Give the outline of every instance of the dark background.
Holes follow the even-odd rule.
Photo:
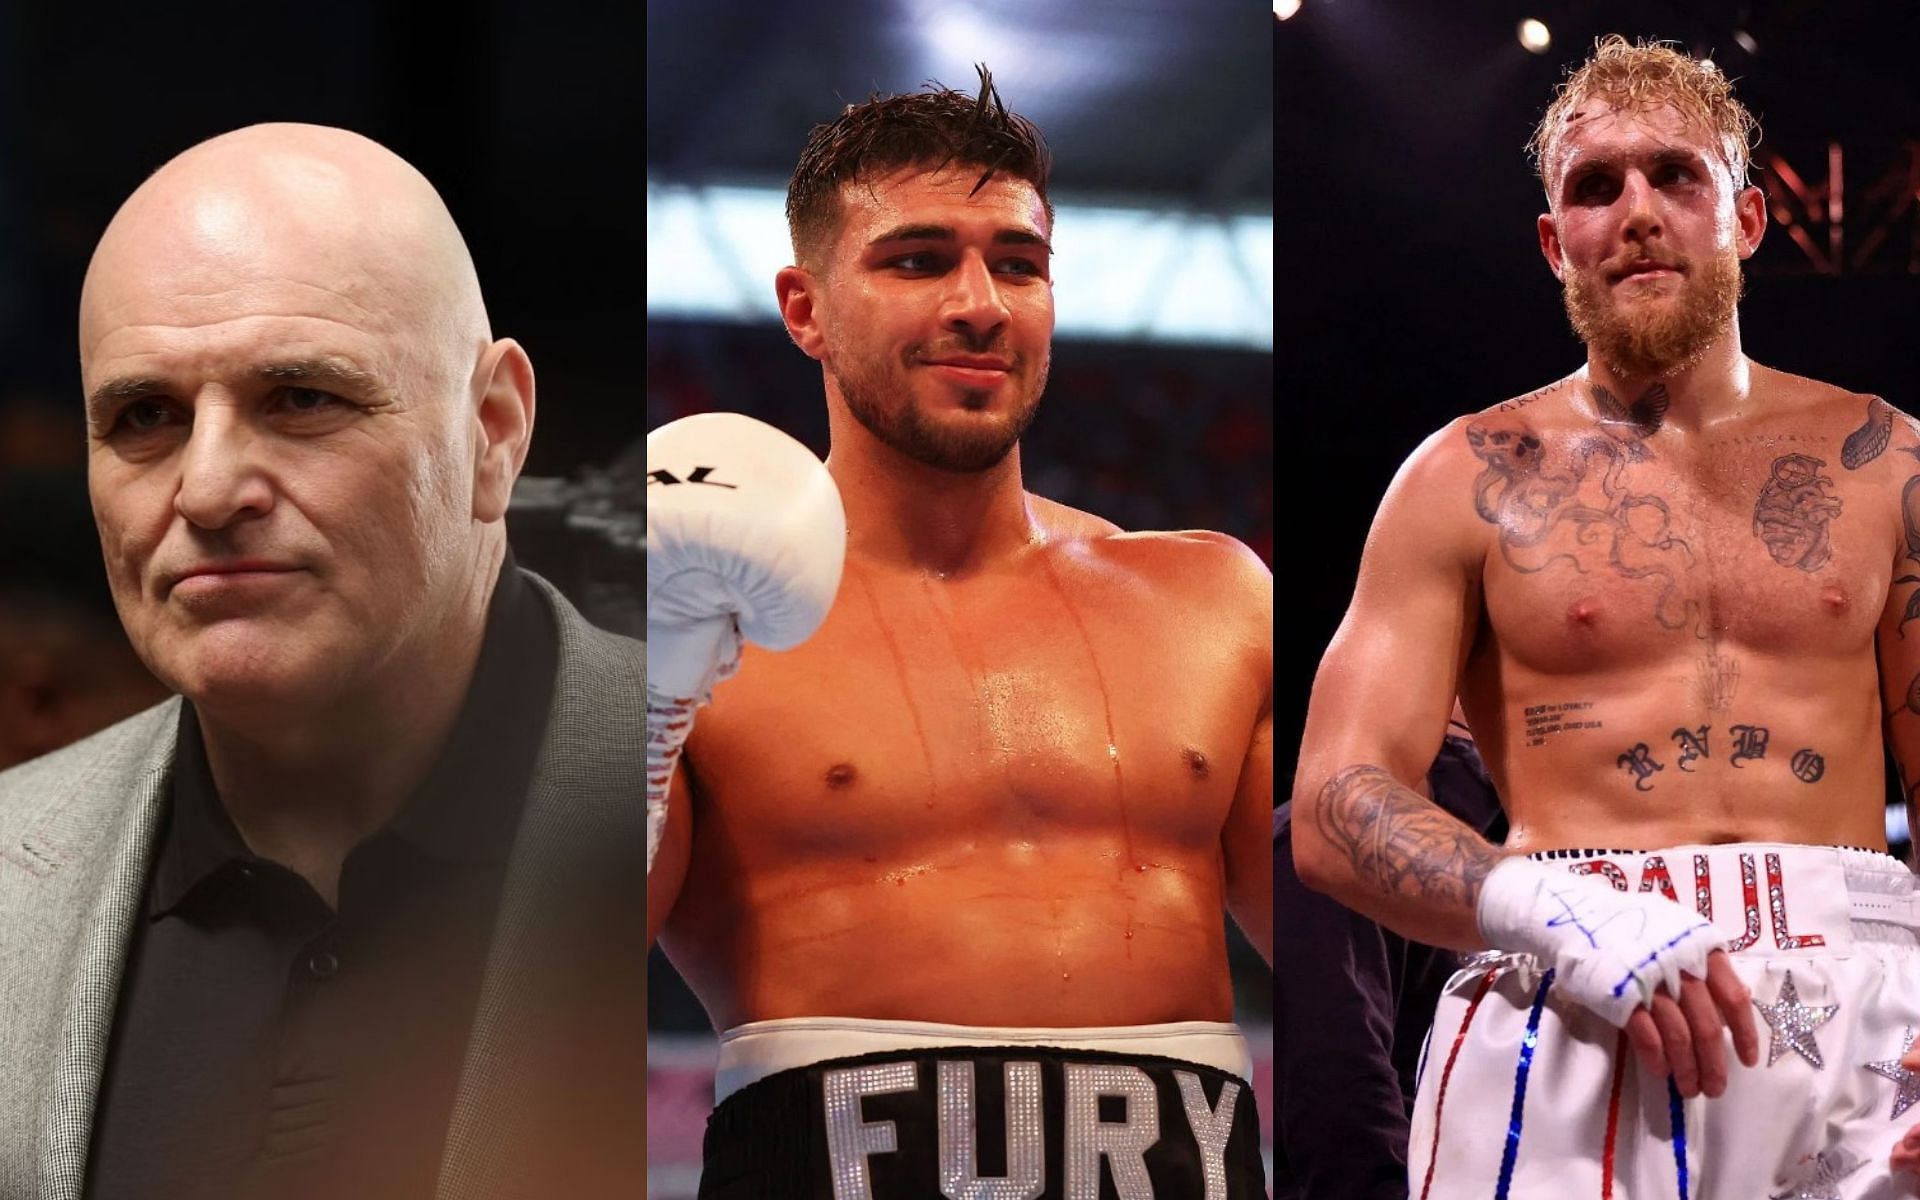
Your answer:
[[[346,0],[321,5],[64,3],[0,3],[0,468],[83,464],[75,326],[79,287],[94,242],[121,201],[162,162],[201,139],[260,120],[292,120],[344,126],[380,141],[420,168],[444,196],[476,259],[495,335],[520,339],[535,364],[540,404],[527,474],[573,476],[582,465],[605,465],[642,430],[637,386],[627,367],[641,339],[640,5],[504,0],[399,4]]]
[[[1277,507],[1275,567],[1281,579],[1277,714],[1283,775],[1290,780],[1314,668],[1347,605],[1370,519],[1396,467],[1425,436],[1456,416],[1539,387],[1584,361],[1536,242],[1535,217],[1547,207],[1523,149],[1557,82],[1607,33],[1664,38],[1713,57],[1762,124],[1763,145],[1780,153],[1809,184],[1825,181],[1829,142],[1843,145],[1844,221],[1850,258],[1884,216],[1886,200],[1867,195],[1920,132],[1920,5],[1772,0],[1703,3],[1487,2],[1456,6],[1370,0],[1305,0],[1300,13],[1275,25],[1278,132],[1278,476],[1298,481]],[[1777,222],[1748,266],[1741,321],[1745,352],[1764,364],[1884,397],[1908,412],[1920,412],[1920,226],[1911,205],[1862,268],[1821,275]],[[1547,23],[1554,39],[1546,55],[1530,55],[1516,39],[1517,24],[1530,15]],[[1757,52],[1741,47],[1734,31],[1745,30]]]

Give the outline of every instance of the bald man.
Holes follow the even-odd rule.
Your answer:
[[[551,585],[515,567],[502,522],[535,420],[534,370],[521,346],[492,336],[473,263],[447,210],[425,177],[381,146],[340,129],[263,124],[199,144],[165,165],[125,202],[98,243],[82,292],[79,345],[90,442],[89,486],[114,602],[137,653],[178,697],[0,780],[0,1196],[468,1197],[638,1193],[638,1139],[606,1118],[639,1083],[637,1035],[622,1079],[623,1026],[638,1026],[639,978],[600,969],[637,951],[640,857],[640,643],[593,629]],[[581,1121],[568,1100],[591,1094],[599,1125]]]

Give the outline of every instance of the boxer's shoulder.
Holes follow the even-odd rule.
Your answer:
[[[1115,523],[1033,495],[1033,509],[1053,549],[1066,551],[1112,583],[1117,576],[1167,596],[1203,604],[1213,611],[1238,600],[1268,622],[1272,600],[1272,574],[1262,559],[1242,541],[1226,533],[1208,530],[1126,530]]]
[[[1264,561],[1245,543],[1223,531],[1187,530],[1118,532],[1102,539],[1096,551],[1103,562],[1185,611],[1204,611],[1216,617],[1233,611],[1254,619],[1261,629],[1270,629],[1274,578]]]
[[[1855,392],[1834,384],[1754,363],[1751,367],[1750,379],[1753,392],[1780,406],[1824,410],[1844,410],[1846,414],[1857,417],[1861,408],[1881,398],[1868,394]]]

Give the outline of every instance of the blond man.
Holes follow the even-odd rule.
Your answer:
[[[1410,1192],[1423,1197],[1906,1195],[1920,1055],[1904,1060],[1920,1022],[1920,977],[1910,872],[1884,852],[1882,745],[1920,781],[1920,636],[1905,628],[1920,607],[1920,428],[1880,400],[1774,370],[1745,355],[1737,315],[1742,270],[1766,229],[1764,195],[1748,180],[1753,121],[1718,70],[1669,48],[1608,38],[1560,89],[1533,142],[1548,207],[1536,230],[1587,361],[1563,380],[1447,424],[1412,454],[1382,501],[1350,607],[1316,679],[1295,782],[1296,857],[1302,878],[1409,937],[1484,955],[1456,975],[1440,1002],[1425,1060],[1409,1148]],[[1413,790],[1440,743],[1456,690],[1512,822],[1506,845],[1492,847]]]

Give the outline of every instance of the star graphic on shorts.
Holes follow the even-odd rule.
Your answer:
[[[1822,1152],[1802,1159],[1793,1173],[1797,1177],[1788,1182],[1789,1191],[1769,1194],[1770,1200],[1841,1200],[1839,1181],[1859,1167],[1864,1160],[1848,1161],[1849,1156],[1842,1152],[1830,1153]]]
[[[1810,1006],[1800,1003],[1791,972],[1787,971],[1776,1002],[1765,1006],[1757,1000],[1753,1001],[1772,1030],[1767,1066],[1771,1066],[1790,1049],[1800,1054],[1818,1070],[1824,1065],[1813,1031],[1830,1020],[1837,1010],[1838,1005]]]
[[[1903,1067],[1900,1060],[1914,1046],[1915,1032],[1912,1027],[1906,1027],[1901,1052],[1894,1059],[1864,1064],[1867,1069],[1894,1082],[1897,1088],[1890,1119],[1896,1118],[1920,1100],[1920,1073]]]

